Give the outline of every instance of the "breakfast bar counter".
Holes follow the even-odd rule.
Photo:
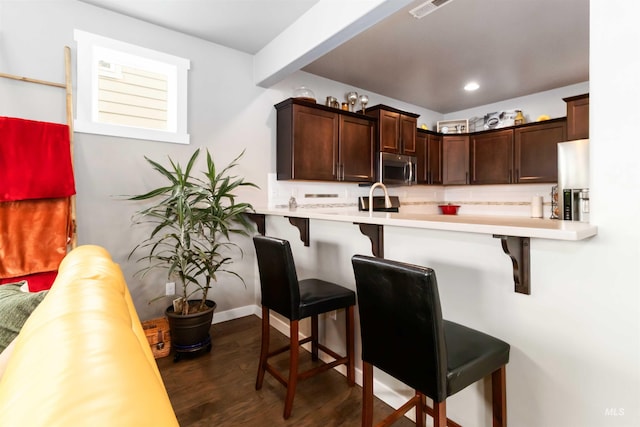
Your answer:
[[[597,226],[586,223],[536,218],[508,216],[460,215],[445,215],[407,211],[393,212],[377,212],[359,211],[355,208],[299,208],[292,210],[284,208],[257,208],[254,213],[247,215],[255,222],[260,233],[265,234],[265,216],[279,216],[288,218],[290,223],[299,229],[301,240],[309,247],[309,220],[316,220],[350,222],[359,226],[361,232],[371,240],[373,256],[384,257],[384,226],[388,226],[469,233],[489,234],[501,241],[503,250],[512,260],[515,291],[524,294],[530,294],[530,238],[570,241],[578,241],[587,239],[597,234]]]
[[[540,238],[558,240],[584,240],[597,234],[597,227],[587,223],[546,219],[509,216],[461,215],[449,215],[401,212],[397,213],[359,211],[354,208],[299,208],[292,210],[281,208],[261,208],[256,210],[257,214],[335,221],[425,229],[512,236]]]

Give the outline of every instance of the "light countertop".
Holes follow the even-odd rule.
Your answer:
[[[360,223],[426,229],[512,236],[574,241],[586,239],[597,234],[597,227],[588,223],[512,216],[458,215],[447,215],[423,213],[403,213],[401,207],[399,213],[374,212],[372,213],[359,211],[355,208],[299,208],[292,210],[281,208],[256,208],[256,213],[268,215],[304,218],[320,220]]]

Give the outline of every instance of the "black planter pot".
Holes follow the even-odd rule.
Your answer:
[[[201,312],[185,315],[179,315],[174,312],[173,305],[164,310],[169,322],[172,348],[175,350],[174,361],[178,361],[183,353],[193,353],[205,349],[207,352],[211,350],[211,340],[209,332],[212,322],[214,311],[217,305],[214,301],[207,300],[206,303],[209,309]],[[199,300],[190,300],[190,302],[199,302]]]

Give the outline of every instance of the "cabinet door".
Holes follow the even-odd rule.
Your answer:
[[[399,133],[400,127],[399,123],[400,121],[400,114],[392,111],[380,110],[379,117],[379,124],[378,122],[379,129],[380,151],[400,154],[400,137]]]
[[[443,180],[442,173],[442,162],[443,140],[442,135],[432,135],[430,134],[428,139],[427,150],[427,180],[429,184],[442,184]]]
[[[589,138],[589,96],[587,95],[578,97],[568,98],[567,103],[567,139],[570,140],[584,139]]]
[[[515,183],[551,183],[557,181],[557,143],[566,140],[566,120],[555,122],[538,124],[515,129],[514,134],[515,162]]]
[[[508,184],[512,182],[513,164],[513,129],[504,130],[473,135],[471,142],[471,184]]]
[[[468,184],[469,176],[469,136],[443,136],[443,184],[448,185]]]
[[[417,179],[419,184],[442,184],[442,157],[443,150],[442,135],[429,133],[418,129],[416,133],[416,146],[417,168]]]
[[[345,181],[370,182],[374,182],[374,163],[375,153],[374,122],[363,118],[341,115],[340,118],[340,162],[339,179]]]
[[[336,180],[338,164],[339,116],[335,113],[294,104],[293,127],[293,179],[306,180]]]
[[[430,135],[423,131],[417,130],[416,135],[416,146],[417,168],[416,166],[417,182],[419,184],[428,184],[428,148],[428,142]]]
[[[416,155],[416,143],[417,123],[417,119],[413,117],[402,115],[401,114],[399,119],[400,129],[400,142],[401,154],[410,155]]]

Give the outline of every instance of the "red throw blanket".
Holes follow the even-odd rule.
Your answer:
[[[28,284],[28,288],[29,292],[37,292],[50,289],[57,276],[57,271],[52,271],[50,272],[36,273],[25,276],[4,279],[0,277],[0,286],[6,284],[14,284],[23,280],[26,280]]]
[[[70,151],[69,129],[67,125],[4,117],[0,117],[0,201],[15,201],[19,200],[68,197],[76,193]]]

